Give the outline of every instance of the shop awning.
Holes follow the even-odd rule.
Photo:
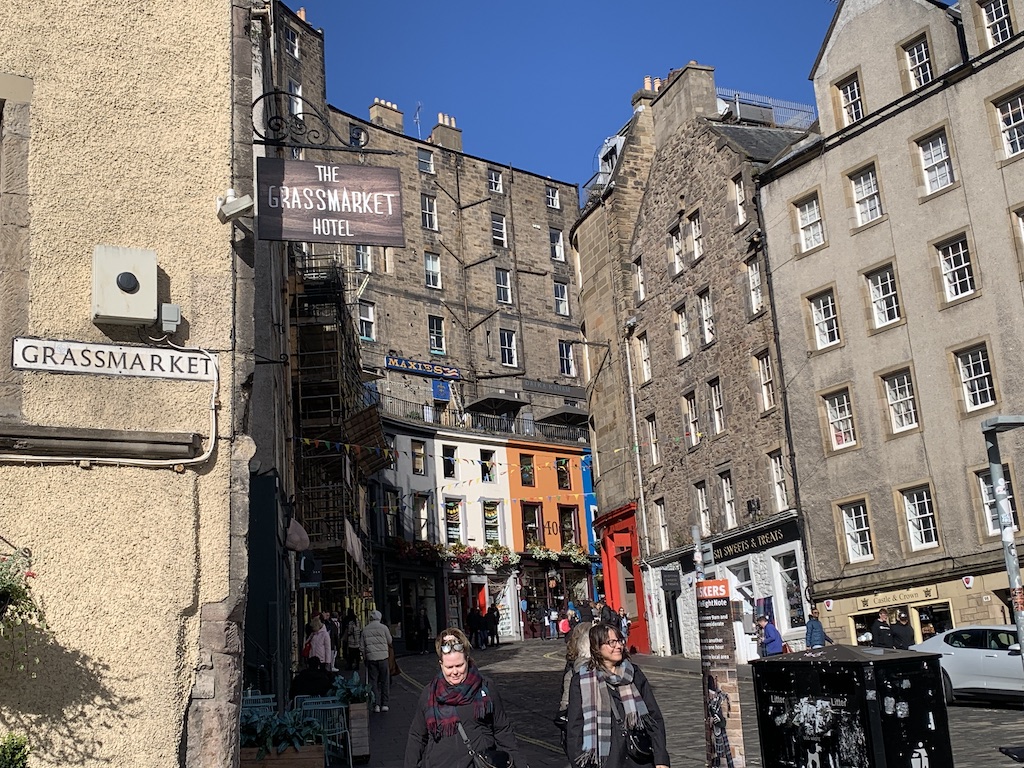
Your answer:
[[[553,424],[571,426],[587,426],[589,421],[589,415],[587,411],[572,406],[566,405],[558,408],[534,420],[538,423],[545,424]]]

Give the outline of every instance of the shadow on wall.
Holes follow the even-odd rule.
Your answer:
[[[111,761],[104,757],[104,731],[123,728],[122,723],[134,717],[137,699],[118,694],[108,685],[111,678],[110,666],[79,651],[63,647],[54,636],[31,626],[20,636],[0,638],[0,732],[18,732],[28,736],[33,758],[38,764],[69,766]],[[17,669],[20,663],[25,663],[25,670]]]

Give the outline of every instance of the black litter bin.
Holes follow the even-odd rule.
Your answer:
[[[751,662],[763,766],[769,768],[954,768],[938,654],[838,645],[830,647],[774,656]]]

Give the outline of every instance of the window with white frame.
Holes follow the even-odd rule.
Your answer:
[[[858,500],[840,506],[846,543],[847,557],[850,563],[874,559],[873,548],[870,525],[865,500]]]
[[[658,435],[656,415],[652,414],[646,417],[647,436],[650,454],[650,460],[652,465],[657,465],[661,463],[660,449],[658,441]]]
[[[446,544],[450,545],[462,543],[462,502],[460,499],[444,498],[445,516],[445,528]]]
[[[989,48],[1007,40],[1013,35],[1013,31],[1009,8],[1008,0],[989,0],[981,5]]]
[[[516,367],[517,363],[516,334],[514,330],[506,329],[499,329],[499,340],[501,364],[507,367]]]
[[[668,243],[669,253],[673,269],[673,274],[678,274],[683,270],[684,258],[683,242],[680,228],[678,225],[670,230]]]
[[[495,450],[481,449],[479,453],[480,457],[479,461],[481,477],[480,478],[482,482],[492,483],[496,481],[496,477]]]
[[[565,262],[565,256],[562,230],[554,228],[549,228],[550,257],[553,261]]]
[[[295,59],[300,59],[299,37],[298,32],[291,26],[285,25],[284,30],[285,51]]]
[[[710,536],[712,531],[711,526],[710,510],[708,504],[707,490],[705,482],[701,481],[694,484],[694,499],[700,527],[701,527],[702,536],[706,537]]]
[[[851,76],[837,85],[843,122],[843,126],[848,126],[862,118],[864,114],[862,96],[858,76]]]
[[[570,312],[569,310],[568,287],[566,283],[555,281],[553,284],[554,298],[554,309],[556,314],[562,316],[569,316]]]
[[[956,353],[957,362],[966,410],[971,411],[987,407],[995,403],[995,394],[993,378],[987,348],[985,344]]]
[[[762,411],[766,411],[776,406],[776,391],[774,382],[773,367],[769,350],[766,350],[756,356],[756,360],[760,387]]]
[[[367,301],[359,301],[358,309],[359,315],[359,334],[361,339],[365,341],[375,341],[375,305]]]
[[[424,257],[425,283],[427,287],[438,289],[442,289],[441,264],[440,254],[425,251]]]
[[[999,115],[1000,128],[1007,157],[1014,156],[1024,151],[1024,91],[1019,91],[996,104]]]
[[[548,185],[545,192],[546,198],[546,204],[548,208],[555,209],[559,209],[560,205],[559,190],[555,187]]]
[[[431,174],[435,174],[434,161],[434,155],[432,151],[427,149],[419,148],[417,150],[418,170],[423,173]]]
[[[436,197],[429,195],[421,194],[421,223],[423,228],[429,230],[438,231],[438,224],[436,202]]]
[[[445,445],[442,448],[443,478],[456,478],[457,472],[457,446]]]
[[[571,341],[563,340],[559,340],[558,345],[560,374],[564,376],[575,377],[576,373],[574,358],[573,345]]]
[[[426,446],[425,441],[411,440],[412,471],[414,475],[426,475]]]
[[[760,262],[757,257],[755,257],[746,262],[748,293],[751,314],[755,314],[761,311],[764,307],[763,285]]]
[[[805,252],[821,245],[825,242],[823,222],[817,195],[814,195],[796,204],[801,245],[801,251]]]
[[[873,327],[877,329],[899,321],[901,317],[901,313],[893,266],[890,264],[866,275],[871,301]]]
[[[524,501],[521,502],[523,533],[524,542],[528,546],[532,544],[544,544],[544,532],[543,509],[542,504],[538,503],[528,503]]]
[[[776,451],[769,454],[769,464],[770,480],[772,488],[776,512],[783,512],[789,508],[788,495],[786,483],[785,467],[781,451]]]
[[[700,323],[701,339],[702,343],[706,345],[715,341],[715,327],[713,306],[710,288],[698,293],[698,301],[700,317]]]
[[[691,392],[683,396],[683,401],[684,413],[684,417],[686,425],[686,436],[687,444],[691,447],[698,445],[702,436],[700,432],[699,415],[696,393]]]
[[[700,209],[692,213],[688,218],[690,243],[690,247],[693,261],[698,261],[703,255],[704,249],[702,219]]]
[[[745,224],[747,220],[745,189],[742,174],[737,176],[732,180],[733,190],[733,194],[736,206],[737,226]]]
[[[938,547],[938,535],[932,494],[929,486],[921,486],[915,488],[907,489],[900,492],[903,502],[909,533],[911,549],[916,550]]]
[[[677,350],[677,356],[680,360],[689,356],[692,351],[685,305],[682,305],[674,310]]]
[[[415,494],[413,500],[414,519],[417,521],[417,534],[416,538],[421,541],[434,541],[434,531],[432,531],[432,517],[430,507],[430,498],[422,494]]]
[[[498,303],[511,304],[512,300],[511,271],[503,268],[495,268],[496,299]]]
[[[372,252],[371,246],[365,245],[355,245],[355,269],[359,272],[370,273],[373,271]]]
[[[649,339],[646,332],[637,335],[637,353],[640,370],[641,383],[645,383],[651,381],[652,377],[652,368]]]
[[[488,188],[490,193],[503,194],[503,180],[502,171],[495,169],[488,169]]]
[[[912,377],[909,369],[905,369],[883,377],[887,400],[891,427],[893,433],[897,433],[911,429],[918,426],[918,416]]]
[[[300,83],[294,80],[289,78],[287,84],[289,96],[288,102],[289,106],[289,115],[292,117],[301,117],[303,111],[302,106],[302,87]]]
[[[841,339],[836,305],[833,292],[829,290],[809,299],[812,316],[812,322],[814,327],[815,347],[820,350],[838,344]]]
[[[501,542],[500,529],[500,503],[495,500],[482,500],[484,538],[486,545],[499,545]]]
[[[446,350],[445,344],[444,323],[443,317],[438,316],[428,315],[428,331],[430,352],[434,354],[444,354]]]
[[[503,248],[507,246],[506,217],[503,214],[491,212],[491,235],[493,244]]]
[[[931,82],[933,78],[932,68],[929,49],[926,36],[922,35],[904,46],[904,50],[912,88],[917,89]]]
[[[883,213],[878,182],[875,167],[872,165],[850,176],[850,181],[852,186],[858,226],[866,224],[881,217]]]
[[[937,246],[937,251],[941,269],[945,299],[949,301],[973,294],[976,289],[974,274],[968,243],[965,236],[960,236],[953,240]]]
[[[926,190],[928,194],[941,190],[953,184],[955,180],[947,137],[944,129],[918,141]]]
[[[722,386],[720,379],[712,379],[708,384],[708,396],[710,408],[712,430],[713,434],[719,434],[725,430],[725,412]]]
[[[666,513],[666,509],[665,500],[663,498],[655,500],[654,505],[660,533],[660,552],[669,549],[670,541],[668,521]]]
[[[719,476],[726,529],[736,528],[738,524],[737,520],[733,482],[730,470],[719,474]]]
[[[980,496],[985,514],[988,535],[1000,535],[1002,528],[999,511],[994,493],[990,470],[986,469],[975,473],[976,479],[979,485]],[[1002,469],[1008,501],[1012,517],[1013,529],[1018,531],[1019,523],[1014,497],[1011,478],[1008,465],[1003,464]]]
[[[643,302],[646,298],[646,286],[643,260],[642,256],[639,256],[633,261],[635,281],[635,286],[637,302]]]
[[[848,390],[845,389],[823,397],[829,429],[829,437],[832,449],[837,450],[851,447],[856,445],[856,439],[850,394]]]

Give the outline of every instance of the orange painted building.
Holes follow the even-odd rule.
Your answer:
[[[553,610],[561,614],[571,601],[578,601],[592,595],[592,567],[577,554],[574,559],[567,555],[554,556],[548,553],[561,553],[570,544],[588,552],[588,535],[586,519],[587,500],[581,463],[588,452],[571,445],[548,444],[510,440],[507,445],[513,547],[521,554],[519,585],[524,637],[537,637],[543,629],[543,613]]]

